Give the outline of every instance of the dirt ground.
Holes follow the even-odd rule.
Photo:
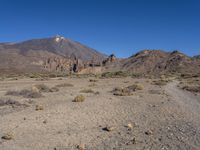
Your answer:
[[[128,78],[97,79],[97,82],[90,82],[88,78],[75,78],[51,79],[47,81],[38,81],[26,78],[17,80],[6,79],[0,82],[0,99],[10,98],[20,103],[22,105],[0,105],[0,140],[0,150],[74,150],[78,149],[97,150],[176,150],[200,150],[200,96],[177,88],[178,81],[171,82],[164,86],[152,85],[150,79],[135,79],[127,77]],[[44,84],[50,87],[64,83],[69,83],[74,86],[60,87],[58,92],[54,92],[42,93],[44,97],[38,98],[25,98],[21,96],[14,96],[6,95],[6,91],[28,89],[37,84]],[[136,91],[130,96],[115,96],[111,91],[116,87],[126,87],[138,81],[145,89]],[[72,102],[74,98],[80,94],[85,95],[85,102]],[[81,93],[80,90],[92,89],[95,93]],[[36,105],[42,106],[43,110],[36,111]],[[113,131],[105,131],[105,127],[111,127]],[[10,139],[2,138],[7,134],[11,135]],[[132,127],[127,127],[129,123]]]

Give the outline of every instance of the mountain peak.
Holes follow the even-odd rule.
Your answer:
[[[66,38],[60,35],[56,35],[55,37],[54,35],[54,38],[56,42],[60,42],[62,40]]]

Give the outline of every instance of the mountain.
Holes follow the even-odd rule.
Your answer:
[[[187,56],[179,51],[167,52],[160,50],[144,50],[139,52],[128,58],[123,59],[119,59],[112,63],[106,66],[106,70],[108,71],[112,70],[113,71],[127,71],[135,73],[144,74],[156,74],[177,73],[200,73],[200,56],[192,57]]]
[[[79,43],[63,37],[61,36],[57,36],[53,37],[40,39],[34,39],[22,42],[16,43],[0,43],[0,73],[18,73],[41,72],[63,72],[70,73],[68,72],[89,73],[99,73],[109,71],[109,72],[116,71],[125,71],[142,74],[155,74],[178,73],[200,73],[200,56],[191,57],[187,56],[179,51],[167,52],[160,50],[144,50],[137,53],[128,58],[120,59],[116,58],[114,54],[107,56],[93,49]]]
[[[58,68],[61,70],[65,69],[69,70],[70,64],[76,61],[82,62],[86,62],[95,60],[96,62],[100,62],[107,56],[95,50],[84,45],[61,36],[57,36],[48,38],[40,39],[34,39],[18,43],[0,43],[0,70],[7,72],[13,71],[16,72],[30,72],[41,71],[46,70],[50,71],[55,70]]]

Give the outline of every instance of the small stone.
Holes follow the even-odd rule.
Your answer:
[[[133,125],[130,123],[128,123],[127,127],[129,130],[133,129]]]
[[[106,131],[110,132],[114,130],[116,128],[112,126],[108,126],[102,129],[105,131]]]
[[[35,111],[36,109],[36,111],[43,110],[44,109],[42,105],[36,105]]]
[[[14,138],[13,134],[9,133],[7,133],[1,137],[2,139],[7,140],[12,140]]]
[[[153,131],[152,130],[148,130],[144,133],[147,135],[149,135],[153,134]]]
[[[76,147],[80,150],[85,150],[86,149],[85,144],[81,144]]]
[[[47,122],[47,120],[44,120],[43,123],[46,124]]]

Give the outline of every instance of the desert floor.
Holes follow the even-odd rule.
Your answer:
[[[78,149],[97,150],[151,150],[184,150],[188,149],[195,150],[200,150],[200,96],[177,88],[178,81],[171,82],[164,86],[152,85],[150,79],[135,79],[128,77],[125,78],[97,79],[97,82],[90,82],[88,78],[76,78],[50,79],[47,81],[37,81],[33,79],[24,78],[17,80],[6,79],[0,82],[0,99],[10,98],[20,103],[21,105],[14,104],[4,105],[0,106],[0,138],[7,134],[11,136],[10,140],[1,138],[0,141],[0,150],[74,150]],[[5,95],[7,91],[16,90],[28,89],[37,84],[43,84],[49,87],[64,83],[69,83],[74,86],[60,87],[58,92],[52,92],[42,93],[44,97],[38,98],[25,98],[21,96],[15,96]],[[116,87],[125,87],[139,81],[145,89],[136,91],[130,96],[115,96],[111,91]],[[85,102],[72,102],[73,98],[80,94],[85,95]],[[96,93],[80,93],[84,89],[91,89]],[[42,106],[43,110],[36,111],[36,105]],[[111,127],[112,131],[106,131],[104,127]],[[133,127],[127,127],[129,123]]]

